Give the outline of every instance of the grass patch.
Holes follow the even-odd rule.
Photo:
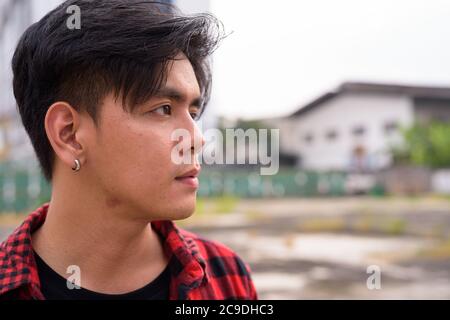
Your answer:
[[[365,214],[364,216],[358,217],[356,221],[352,224],[351,228],[356,232],[362,233],[366,233],[374,231],[375,227],[374,228],[375,225],[373,216],[369,214]]]
[[[220,197],[204,198],[206,197],[197,198],[195,214],[198,215],[217,214],[230,213],[235,211],[237,206],[239,202],[239,198],[234,196],[228,195]]]
[[[346,227],[344,220],[341,218],[319,218],[315,219],[310,219],[305,221],[298,224],[297,227],[300,231],[307,232],[334,232],[343,231]]]
[[[405,233],[407,225],[407,222],[403,219],[392,219],[383,223],[380,229],[381,232],[386,233],[392,235],[401,235]]]
[[[446,240],[442,242],[431,248],[424,249],[419,252],[419,256],[424,258],[437,259],[449,259],[450,257],[450,239],[446,239]]]
[[[213,210],[217,213],[229,213],[234,211],[239,201],[237,197],[229,195],[225,195],[225,196],[217,198],[214,200],[215,204],[215,210]]]
[[[264,215],[263,212],[257,210],[251,209],[253,210],[249,210],[245,211],[245,215],[247,219],[255,221],[257,221],[263,218]]]
[[[405,233],[407,228],[407,222],[405,219],[397,218],[392,218],[380,217],[379,216],[377,220],[372,214],[359,217],[352,223],[351,228],[352,231],[360,233],[380,233],[390,235],[401,235]]]

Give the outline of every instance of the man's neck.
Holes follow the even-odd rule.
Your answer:
[[[70,274],[66,273],[69,265],[76,265],[80,267],[81,273],[81,286],[90,290],[103,293],[118,294],[129,292],[142,287],[157,277],[163,270],[168,262],[163,250],[163,246],[160,239],[149,223],[142,220],[127,219],[125,214],[118,211],[123,209],[119,205],[108,208],[108,202],[102,201],[75,201],[67,199],[56,193],[52,197],[45,222],[32,236],[32,244],[35,251],[54,271],[67,278]],[[71,194],[64,192],[62,194]]]

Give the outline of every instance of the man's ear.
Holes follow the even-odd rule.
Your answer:
[[[80,114],[69,104],[65,102],[55,102],[47,111],[45,119],[45,128],[48,139],[53,148],[55,153],[60,160],[69,167],[74,167],[74,160],[77,159],[82,163],[84,162],[83,155],[83,143],[79,140],[80,118]]]

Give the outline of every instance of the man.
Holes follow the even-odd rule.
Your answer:
[[[196,157],[204,142],[195,120],[200,116],[208,99],[211,80],[208,65],[208,57],[221,39],[217,21],[209,15],[183,16],[170,6],[141,0],[69,0],[49,13],[24,33],[13,57],[14,91],[23,124],[30,138],[45,176],[52,186],[51,200],[32,213],[0,247],[0,298],[11,299],[257,299],[256,294],[247,265],[227,247],[177,228],[172,221],[189,217],[194,212],[200,167]],[[69,28],[68,12],[76,7],[80,15],[79,28]],[[173,139],[173,133],[180,128],[189,133],[190,140]],[[174,162],[174,154],[192,161]],[[176,149],[181,143],[189,147]]]

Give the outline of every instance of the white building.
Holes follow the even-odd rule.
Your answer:
[[[280,128],[280,149],[285,153],[297,156],[299,168],[318,170],[356,170],[371,171],[388,167],[392,163],[390,147],[403,143],[400,128],[410,126],[416,121],[427,121],[433,118],[450,121],[450,88],[442,88],[365,83],[344,83],[337,90],[324,94],[288,117],[269,121],[273,125]]]

